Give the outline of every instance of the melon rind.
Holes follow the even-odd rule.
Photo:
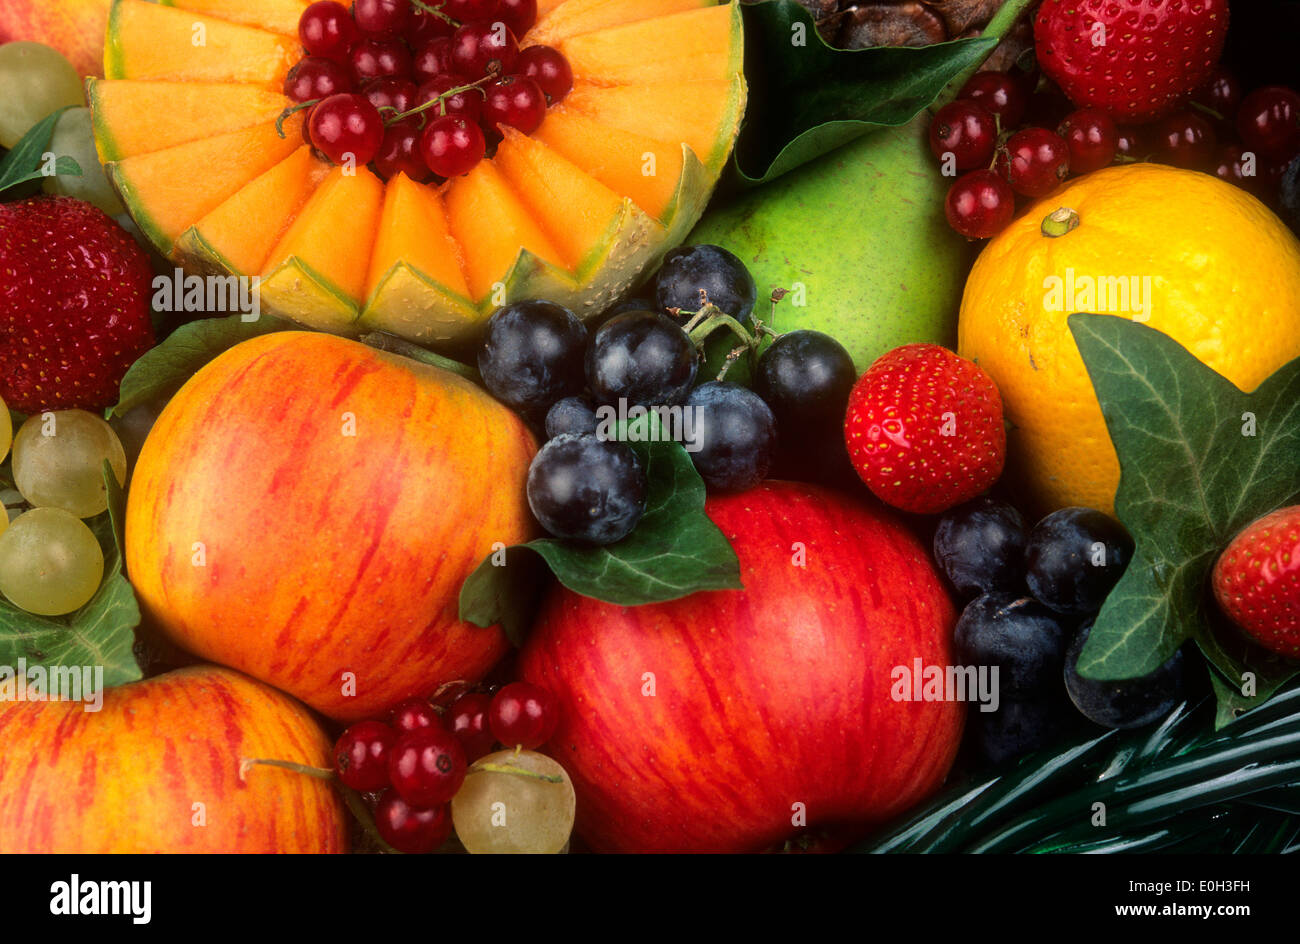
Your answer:
[[[288,319],[313,329],[355,338],[361,333],[358,324],[359,311],[355,303],[330,280],[298,257],[290,255],[260,280],[260,299],[262,312]]]

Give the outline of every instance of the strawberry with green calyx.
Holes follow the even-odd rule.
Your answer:
[[[1300,504],[1281,509],[1254,521],[1235,537],[1217,561],[1212,574],[1213,589],[1220,607],[1234,624],[1261,646],[1292,659],[1300,659]]]

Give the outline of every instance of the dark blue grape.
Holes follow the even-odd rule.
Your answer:
[[[1058,616],[1030,597],[1003,593],[989,593],[978,597],[967,605],[957,623],[954,634],[958,662],[962,665],[998,667],[998,689],[1001,697],[1013,700],[1031,698],[1059,688],[1061,670],[1069,637]]]
[[[765,402],[750,390],[732,383],[713,381],[702,384],[688,395],[686,407],[692,410],[694,442],[686,445],[698,472],[709,487],[722,490],[738,491],[752,487],[765,477],[775,456],[777,437],[774,417]]]
[[[547,413],[545,421],[545,431],[548,439],[567,434],[596,433],[598,426],[598,419],[591,403],[584,397],[573,396],[556,401]]]
[[[988,764],[999,765],[1056,743],[1069,731],[1071,722],[1068,702],[1059,692],[1054,696],[1031,701],[1004,700],[994,712],[984,712],[973,704],[969,716],[969,729],[974,746],[981,759]]]
[[[569,309],[545,301],[531,300],[517,302],[497,310],[489,320],[477,363],[485,385],[496,398],[534,422],[540,422],[552,404],[563,397],[580,394],[585,386],[584,357],[588,339],[586,328]]]
[[[983,496],[945,512],[937,527],[932,544],[935,560],[960,595],[967,597],[995,591],[1018,594],[1024,586],[1024,554],[1029,531],[1020,512],[1008,503]]]
[[[634,311],[615,316],[597,331],[587,352],[586,361],[587,380],[598,403],[612,405],[623,398],[629,406],[667,406],[681,403],[693,386],[698,368],[697,350],[683,329],[668,317],[654,312]]]
[[[1036,524],[1029,536],[1025,552],[1026,582],[1031,593],[1041,602],[1057,612],[1078,615],[1097,613],[1128,565],[1134,549],[1133,540],[1119,522],[1097,510],[1079,507],[1069,507],[1050,514]]]
[[[1165,717],[1185,697],[1186,679],[1184,655],[1181,648],[1150,674],[1137,678],[1111,681],[1087,679],[1077,673],[1078,660],[1095,622],[1090,619],[1081,625],[1066,654],[1064,674],[1066,689],[1070,698],[1081,713],[1096,724],[1111,728],[1131,728],[1143,726]]]
[[[602,440],[593,434],[564,434],[548,441],[533,459],[527,481],[527,497],[532,511],[544,528],[554,536],[600,545],[614,543],[632,532],[644,511],[648,486],[644,468],[636,453],[624,442]]]
[[[699,245],[674,249],[667,254],[655,281],[655,300],[659,308],[665,311],[677,308],[689,313],[703,308],[702,291],[706,294],[708,301],[743,324],[750,319],[756,299],[757,291],[753,277],[738,257],[721,247],[710,245]],[[690,317],[684,315],[680,320],[684,322]]]
[[[852,357],[838,341],[823,333],[807,330],[799,330],[784,334],[774,340],[759,358],[752,388],[770,407],[782,432],[799,428],[809,424],[833,427],[841,433],[849,397],[857,377]]]

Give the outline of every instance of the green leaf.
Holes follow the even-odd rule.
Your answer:
[[[103,686],[110,687],[141,679],[143,675],[135,656],[135,629],[140,621],[140,612],[132,589],[123,573],[121,525],[124,518],[125,494],[105,462],[105,482],[109,497],[109,510],[88,523],[99,539],[105,554],[104,578],[97,592],[85,606],[69,616],[56,618],[35,616],[19,609],[0,596],[0,665],[17,666],[21,657],[28,665],[61,666],[103,666]]]
[[[262,335],[296,328],[290,321],[264,315],[247,322],[241,314],[228,317],[198,320],[181,326],[162,342],[142,355],[128,370],[121,384],[119,402],[109,411],[109,416],[121,416],[135,407],[159,398],[171,397],[197,371],[223,352],[246,340]]]
[[[1221,722],[1260,704],[1300,668],[1275,659],[1215,623],[1208,579],[1215,560],[1235,535],[1252,521],[1292,501],[1300,491],[1300,358],[1287,364],[1247,395],[1161,332],[1124,318],[1074,313],[1068,320],[1094,387],[1122,468],[1115,511],[1137,542],[1134,558],[1103,607],[1079,661],[1079,673],[1091,678],[1117,679],[1141,676],[1157,668],[1186,640],[1193,637],[1220,677],[1215,687],[1223,708]],[[1243,672],[1255,673],[1256,692],[1252,697],[1241,693]]]
[[[0,161],[0,192],[25,182],[45,176],[41,172],[41,166],[58,119],[67,107],[51,113],[31,128],[17,144]],[[57,159],[55,165],[56,174],[62,175],[81,176],[82,170],[72,158],[63,157]]]
[[[745,35],[745,73],[750,85],[749,105],[733,157],[734,175],[743,187],[765,183],[876,128],[903,126],[934,101],[951,81],[975,70],[1031,0],[1009,0],[982,36],[923,47],[882,47],[851,51],[831,48],[819,37],[808,9],[793,0],[770,0],[742,6]]]
[[[563,585],[579,594],[618,605],[629,606],[677,599],[702,590],[741,589],[739,563],[727,539],[704,513],[705,487],[683,445],[669,441],[628,441],[645,465],[649,488],[645,512],[631,535],[614,544],[599,548],[547,537],[506,549],[505,565],[495,565],[491,554],[464,582],[460,596],[460,619],[485,627],[500,623],[514,642],[522,641],[540,583],[538,568],[528,558],[540,558]],[[659,427],[653,423],[632,421],[640,436]],[[619,438],[626,438],[627,428],[620,427]]]

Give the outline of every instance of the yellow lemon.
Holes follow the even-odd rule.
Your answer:
[[[1247,392],[1300,353],[1300,241],[1257,199],[1213,176],[1154,164],[1130,164],[1101,170],[1071,182],[1026,211],[984,248],[967,281],[960,312],[958,350],[986,370],[999,386],[1009,423],[1007,468],[1034,513],[1077,504],[1112,512],[1120,470],[1093,388],[1066,320],[1072,312],[1090,312],[1137,319],[1175,339],[1196,357]]]

